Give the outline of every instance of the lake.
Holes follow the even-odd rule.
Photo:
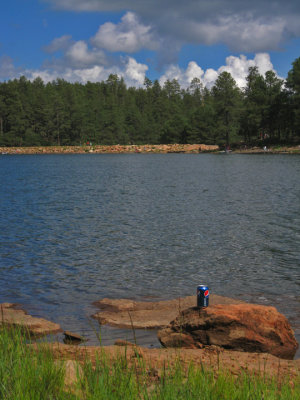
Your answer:
[[[287,316],[300,342],[300,157],[289,155],[163,154],[75,154],[71,155],[0,155],[1,198],[0,203],[0,302],[15,302],[23,304],[29,313],[61,323],[62,328],[84,334],[90,339],[89,344],[95,344],[98,324],[89,317],[97,310],[91,305],[93,301],[106,297],[162,300],[194,294],[199,283],[208,284],[212,293],[276,307]],[[108,327],[101,327],[102,344],[112,344],[116,338],[130,338],[131,333]],[[155,332],[138,331],[137,336],[139,344],[158,346]]]

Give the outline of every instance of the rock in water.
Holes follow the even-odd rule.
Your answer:
[[[65,331],[63,332],[64,336],[64,343],[69,344],[79,344],[87,340],[82,336],[76,333],[74,333],[70,331]]]
[[[107,324],[115,327],[133,329],[153,329],[165,327],[174,319],[178,316],[181,311],[187,308],[195,306],[197,303],[196,295],[170,300],[149,302],[143,301],[135,301],[128,299],[111,299],[105,298],[99,301],[92,303],[102,310],[91,316],[98,320],[102,325]],[[210,304],[240,304],[241,301],[212,294],[210,297]]]
[[[286,359],[293,359],[298,346],[297,342],[288,320],[273,307],[250,304],[230,304],[226,305],[215,305],[204,309],[200,309],[196,307],[189,308],[185,310],[165,328],[161,329],[158,333],[158,337],[163,346],[169,347],[200,348],[207,345],[215,345],[227,349],[250,352],[267,353]]]
[[[27,333],[32,336],[40,336],[60,332],[61,330],[60,325],[44,319],[42,318],[37,318],[27,314],[27,312],[19,308],[16,304],[10,303],[2,303],[0,306],[0,326],[14,327],[18,327],[23,329]]]

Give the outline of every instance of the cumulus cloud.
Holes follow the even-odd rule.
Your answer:
[[[30,80],[40,77],[46,82],[61,78],[71,82],[78,82],[85,83],[88,81],[94,82],[105,81],[110,74],[116,74],[120,77],[123,77],[128,86],[142,87],[148,68],[147,65],[136,61],[133,57],[121,57],[118,63],[111,65],[101,65],[97,64],[90,66],[81,65],[80,67],[73,67],[61,64],[56,68],[52,65],[51,68],[44,68],[35,70],[16,68],[9,57],[2,57],[0,60],[0,78],[7,79],[17,78],[24,74]],[[236,81],[238,86],[242,88],[246,86],[246,79],[249,67],[256,66],[259,72],[263,75],[269,70],[274,70],[269,54],[265,53],[256,54],[252,60],[243,55],[238,57],[232,56],[227,57],[225,65],[221,66],[216,70],[211,68],[204,70],[194,61],[190,61],[186,69],[181,68],[177,65],[173,64],[169,66],[159,80],[162,86],[166,80],[170,80],[177,79],[182,87],[187,88],[193,79],[198,77],[205,87],[211,88],[220,74],[225,71],[229,72]],[[78,52],[76,50],[76,57],[80,58],[87,51],[86,47],[80,44]]]
[[[225,71],[229,72],[236,81],[238,86],[242,88],[246,86],[246,76],[248,75],[248,71],[250,67],[257,67],[260,74],[264,75],[267,71],[271,70],[276,73],[271,62],[269,54],[265,53],[260,53],[255,55],[254,59],[247,59],[247,57],[243,55],[239,57],[230,56],[226,58],[226,66],[221,66],[218,70],[218,74],[219,74]]]
[[[159,43],[154,39],[150,26],[140,24],[135,14],[127,12],[122,18],[119,24],[115,24],[108,22],[100,26],[98,32],[88,41],[82,40],[74,41],[70,35],[64,35],[55,39],[48,45],[43,48],[45,52],[54,54],[52,59],[44,61],[44,68],[59,71],[69,68],[78,70],[83,68],[93,71],[99,71],[99,69],[94,67],[108,66],[114,64],[119,64],[123,63],[115,57],[108,55],[114,52],[121,52],[130,53],[139,51],[141,48],[156,49]],[[129,63],[133,64],[132,58],[129,58]],[[135,74],[141,73],[140,69],[138,73],[135,68]]]
[[[207,0],[196,1],[192,0],[153,0],[149,1],[141,0],[116,0],[108,2],[107,0],[45,0],[57,8],[69,10],[84,11],[116,11],[129,10],[137,14],[146,28],[150,26],[162,37],[174,38],[174,42],[203,44],[226,43],[233,51],[252,52],[260,52],[278,49],[285,40],[300,36],[300,2],[296,0],[286,0],[282,2],[275,0],[253,0],[249,2],[230,0],[215,1]],[[105,29],[110,29],[119,35],[121,26],[105,26]]]
[[[49,53],[53,53],[60,52],[59,57],[54,57],[50,60],[46,60],[44,63],[44,68],[50,68],[59,70],[67,68],[84,68],[82,67],[90,68],[96,65],[107,65],[108,62],[106,54],[100,49],[94,47],[90,48],[85,40],[74,41],[70,35],[65,35],[55,39],[47,46],[45,46],[44,50]]]
[[[97,64],[106,64],[106,57],[104,53],[100,50],[94,49],[90,50],[86,42],[82,40],[80,40],[71,45],[67,50],[65,54],[65,58],[69,61],[72,66],[80,67],[81,66],[89,66]]]
[[[106,80],[110,73],[118,73],[120,72],[118,68],[105,69],[105,67],[101,66],[95,66],[90,68],[84,68],[78,69],[66,68],[62,71],[56,71],[55,69],[35,70],[26,70],[25,75],[31,80],[40,77],[46,82],[50,82],[58,78],[64,79],[69,82],[77,82],[86,83],[87,81],[94,82]]]
[[[193,78],[199,78],[203,85],[209,88],[211,88],[220,74],[225,71],[230,73],[235,80],[238,86],[242,88],[246,86],[246,79],[250,67],[256,66],[260,74],[264,75],[267,71],[272,70],[276,73],[271,62],[269,54],[265,53],[262,53],[255,55],[254,59],[247,59],[245,55],[240,55],[240,57],[230,56],[226,58],[226,64],[220,67],[216,70],[210,68],[205,71],[194,61],[190,62],[185,70],[175,65],[170,65],[160,79],[160,84],[163,85],[166,80],[177,79],[182,87],[188,87],[190,84]]]
[[[95,36],[91,39],[91,43],[96,47],[105,49],[112,52],[120,52],[133,53],[138,51],[143,48],[154,50],[157,49],[158,45],[157,41],[151,31],[151,27],[141,24],[135,14],[131,12],[127,12],[122,18],[120,23],[116,24],[109,22],[105,23],[99,27],[99,29]]]
[[[178,80],[178,81],[182,87],[188,87],[193,79],[194,78],[199,78],[202,82],[204,73],[203,69],[196,63],[196,62],[192,61],[191,62],[190,61],[186,70],[184,70],[177,65],[170,65],[165,72],[160,78],[159,80],[161,85],[163,85],[167,80],[171,81],[174,79]]]
[[[130,82],[137,84],[140,86],[144,83],[147,69],[148,71],[148,66],[144,64],[138,63],[134,58],[128,57],[125,67],[125,79]]]
[[[106,66],[100,65],[95,65],[91,67],[74,68],[66,67],[63,69],[55,70],[54,68],[50,69],[32,70],[25,70],[21,73],[31,80],[40,77],[46,82],[50,82],[58,78],[58,77],[70,82],[77,82],[86,83],[87,81],[94,82],[105,81],[110,74],[116,74],[120,77],[123,77],[128,86],[142,86],[148,69],[147,65],[139,63],[131,57],[121,58],[119,65]]]

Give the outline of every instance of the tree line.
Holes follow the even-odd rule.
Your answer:
[[[61,79],[46,83],[40,78],[30,81],[24,77],[0,83],[0,146],[11,146],[78,145],[88,143],[108,145],[119,144],[148,144],[199,143],[224,145],[235,144],[253,144],[259,141],[270,143],[300,143],[300,56],[293,63],[286,80],[279,79],[273,71],[267,71],[263,77],[256,67],[250,67],[244,88],[240,89],[229,72],[222,72],[211,89],[204,88],[199,78],[194,78],[188,88],[182,89],[177,80],[167,80],[162,87],[159,82],[146,78],[142,88],[127,87],[123,79],[115,75],[110,75],[106,81],[94,83],[70,83]]]

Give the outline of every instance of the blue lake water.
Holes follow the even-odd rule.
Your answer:
[[[76,154],[72,155],[0,155],[0,302],[21,302],[30,313],[61,323],[62,328],[85,334],[94,344],[96,324],[89,316],[96,311],[91,303],[104,297],[160,300],[194,294],[198,283],[207,283],[213,293],[274,306],[289,318],[299,341],[300,335],[300,157],[291,155],[129,154],[117,155]],[[101,332],[103,344],[110,344],[118,337],[124,337],[131,334],[103,326]],[[140,331],[137,336],[141,344],[156,345],[155,333]]]

